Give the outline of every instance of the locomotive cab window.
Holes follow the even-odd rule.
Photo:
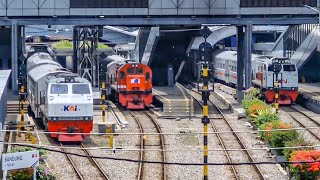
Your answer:
[[[124,71],[120,71],[120,79],[124,79],[125,77],[125,72]]]
[[[127,71],[128,74],[134,74],[134,68],[128,68]]]
[[[88,85],[89,84],[76,84],[72,85],[72,93],[75,94],[90,94],[90,89]]]
[[[150,73],[148,71],[146,74],[146,80],[150,80],[151,76],[150,78]]]
[[[50,94],[68,94],[68,85],[58,84],[53,84],[51,85]]]
[[[136,74],[143,74],[143,69],[139,67],[136,69]]]
[[[296,71],[296,69],[294,65],[283,65],[283,70],[286,71],[291,72]]]

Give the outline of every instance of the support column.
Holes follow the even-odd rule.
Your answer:
[[[73,27],[73,60],[72,64],[73,62],[73,67],[72,72],[77,73],[77,67],[78,61],[77,52],[78,36],[78,29],[77,27]]]
[[[237,101],[240,102],[243,100],[244,96],[242,90],[243,92],[244,76],[244,38],[244,34],[243,30],[244,30],[243,26],[237,26]]]
[[[94,61],[94,52],[96,51],[98,39],[98,34],[97,27],[78,27],[77,32],[78,30],[77,37],[76,49],[77,53],[77,72],[81,77],[85,78],[92,83],[93,86],[97,85],[96,84],[96,75],[95,77],[96,71]]]
[[[26,42],[25,44],[26,37],[25,30],[25,26],[21,26],[21,37],[22,35],[21,39],[22,37],[21,41],[22,49],[22,54],[26,54]]]
[[[244,60],[245,68],[245,88],[248,89],[252,86],[252,60],[251,62],[252,54],[252,26],[251,24],[247,24],[245,28],[245,35],[244,42],[245,52],[244,50],[245,56],[245,62]]]
[[[17,43],[18,39],[18,29],[17,22],[14,20],[12,20],[11,31],[11,60],[12,74],[11,72],[12,90],[15,95],[16,94],[18,93],[18,84],[17,80],[18,78],[18,47]]]

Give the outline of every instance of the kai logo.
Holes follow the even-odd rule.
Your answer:
[[[64,111],[77,111],[77,106],[75,105],[65,105],[64,107]]]

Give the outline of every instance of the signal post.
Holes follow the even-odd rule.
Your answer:
[[[201,35],[205,38],[205,42],[201,43],[199,47],[199,59],[201,66],[201,79],[203,82],[202,89],[198,84],[198,91],[202,92],[203,108],[203,113],[202,122],[204,126],[203,147],[203,156],[204,164],[203,175],[203,179],[206,180],[208,179],[208,125],[210,121],[208,113],[208,104],[210,93],[210,91],[213,91],[213,85],[211,90],[209,87],[209,84],[211,80],[212,70],[213,72],[212,65],[212,47],[210,43],[206,42],[207,37],[213,32],[207,28],[209,27],[205,26],[204,28],[200,30]]]

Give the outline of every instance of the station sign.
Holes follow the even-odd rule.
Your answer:
[[[36,151],[29,151],[12,153],[2,154],[2,170],[9,170],[26,168],[30,168],[30,167],[34,168],[38,166],[39,166],[39,150],[34,150]]]

